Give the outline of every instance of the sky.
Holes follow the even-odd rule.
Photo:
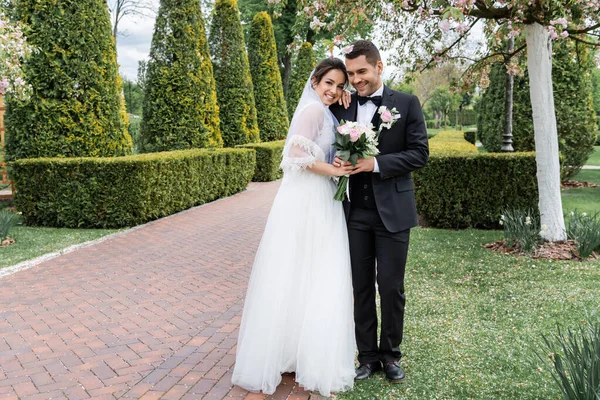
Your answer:
[[[127,16],[119,23],[119,30],[123,33],[117,36],[117,53],[120,70],[121,75],[131,80],[137,80],[137,71],[138,61],[147,59],[150,50],[150,46],[154,27],[154,17],[148,18],[149,17]]]

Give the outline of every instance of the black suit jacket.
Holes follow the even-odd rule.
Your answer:
[[[379,149],[380,153],[376,158],[380,173],[370,173],[377,210],[387,230],[391,232],[399,232],[413,227],[418,224],[414,192],[414,187],[411,172],[425,166],[427,162],[429,154],[427,131],[420,103],[416,96],[392,90],[385,85],[381,104],[389,109],[395,108],[400,114],[400,119],[396,121],[390,129],[383,129],[379,137]],[[346,109],[336,103],[329,108],[339,121],[355,121],[358,107],[357,94],[353,92],[350,107]],[[351,204],[346,200],[345,205],[346,216],[349,215]],[[376,112],[374,121],[378,122],[379,118]],[[351,189],[353,177],[349,180]]]

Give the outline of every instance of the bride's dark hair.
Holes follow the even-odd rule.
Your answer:
[[[329,71],[334,70],[339,70],[344,73],[345,79],[345,85],[347,86],[349,78],[346,69],[344,62],[340,59],[336,58],[328,58],[321,61],[316,67],[313,74],[312,81],[312,85],[314,86],[318,85],[323,78]]]

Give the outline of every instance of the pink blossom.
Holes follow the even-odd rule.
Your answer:
[[[0,94],[3,95],[5,94],[9,86],[9,82],[7,78],[8,77],[3,77],[1,81],[0,82]]]
[[[353,50],[353,45],[349,45],[349,46],[343,48],[342,51],[344,54],[348,54],[352,52]]]
[[[448,32],[450,28],[450,22],[447,20],[441,20],[439,24],[439,28],[444,32]]]
[[[360,131],[356,129],[351,129],[349,133],[350,137],[350,141],[352,142],[356,142],[359,138],[361,134],[361,132]]]
[[[569,32],[567,31],[563,31],[560,35],[560,37],[565,38],[569,36]]]

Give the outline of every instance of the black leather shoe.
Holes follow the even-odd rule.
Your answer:
[[[395,362],[390,362],[385,364],[384,369],[387,379],[393,383],[399,383],[405,380],[405,373],[399,365],[397,361],[393,361]]]
[[[381,363],[379,362],[373,362],[375,363],[362,364],[356,369],[356,373],[355,380],[364,380],[368,378],[376,372],[377,372],[382,370]]]

